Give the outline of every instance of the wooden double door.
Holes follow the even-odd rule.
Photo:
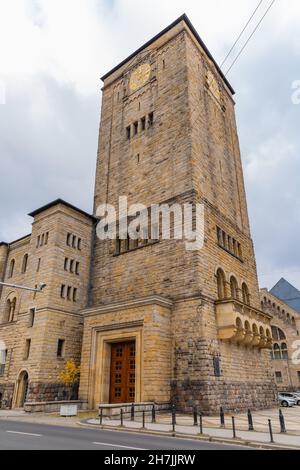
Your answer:
[[[111,343],[111,361],[110,384],[110,403],[133,403],[135,400],[135,378],[136,352],[135,341],[129,341],[131,342]]]

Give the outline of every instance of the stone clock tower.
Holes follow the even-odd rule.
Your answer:
[[[108,203],[118,207],[119,196],[127,196],[129,204],[141,203],[148,207],[154,204],[204,204],[204,246],[201,250],[187,251],[184,240],[165,240],[160,237],[103,241],[95,237],[91,276],[90,304],[84,313],[84,330],[80,397],[95,407],[100,403],[176,402],[181,409],[187,410],[196,403],[205,413],[213,413],[222,405],[226,410],[269,407],[274,404],[275,396],[269,349],[272,345],[270,321],[271,316],[261,311],[255,260],[249,225],[234,107],[233,90],[187,17],[184,15],[104,76],[103,98],[95,190],[95,214],[99,204]]]

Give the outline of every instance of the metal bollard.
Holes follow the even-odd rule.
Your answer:
[[[176,409],[174,404],[172,407],[172,430],[173,434],[175,434],[176,418]]]
[[[135,415],[135,408],[133,403],[132,402],[131,409],[131,421],[134,421]]]
[[[279,409],[279,414],[280,428],[280,432],[282,433],[286,433],[285,419],[281,409]]]
[[[253,421],[252,414],[250,409],[248,409],[248,430],[250,431],[254,431]]]
[[[100,425],[102,425],[103,419],[103,410],[101,407],[100,412],[100,416],[99,414],[100,421]]]
[[[272,427],[271,419],[269,419],[268,422],[270,437],[270,442],[273,443],[274,443],[274,441]]]
[[[153,403],[152,410],[152,423],[156,423],[156,413],[155,406]]]
[[[223,407],[220,407],[220,426],[221,428],[225,428],[225,417]]]
[[[121,407],[120,414],[120,422],[121,420],[120,426],[123,427],[123,410]]]
[[[200,411],[199,415],[200,427],[200,433],[202,436],[203,432],[203,425],[202,414]]]
[[[236,438],[236,433],[235,422],[235,418],[236,417],[232,416],[232,426],[233,434],[233,438]]]
[[[143,410],[142,415],[142,427],[144,430],[145,426],[145,410]]]
[[[198,424],[198,418],[197,407],[195,406],[194,405],[193,412],[194,426],[197,426]]]
[[[174,403],[172,406],[172,421],[174,416],[174,422],[176,426],[176,406]]]

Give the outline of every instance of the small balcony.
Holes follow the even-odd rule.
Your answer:
[[[262,349],[272,349],[271,321],[272,316],[237,300],[230,299],[230,300],[216,301],[216,312],[218,332],[218,336],[220,340],[226,341],[237,344]]]

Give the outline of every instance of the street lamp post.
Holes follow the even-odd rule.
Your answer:
[[[46,285],[45,283],[40,283],[38,288],[30,288],[30,287],[13,284],[8,283],[0,282],[0,286],[6,287],[10,287],[16,289],[20,289],[34,292],[39,293],[43,293],[44,289],[45,289]]]

